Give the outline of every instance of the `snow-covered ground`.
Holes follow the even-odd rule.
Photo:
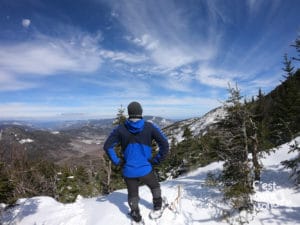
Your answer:
[[[125,225],[130,224],[130,220],[127,215],[128,211],[127,198],[127,194],[126,190],[118,190],[107,196],[102,196],[91,198],[85,198],[79,197],[75,203],[69,204],[62,204],[49,197],[37,197],[19,200],[19,205],[6,211],[2,215],[2,224],[7,225],[13,225],[17,224],[24,225]],[[205,167],[201,168],[177,179],[167,181],[161,183],[163,195],[167,197],[168,201],[172,202],[178,194],[178,187],[182,187],[182,192],[181,204],[173,205],[182,212],[177,214],[167,208],[161,219],[156,222],[149,219],[148,214],[152,207],[150,191],[144,186],[140,188],[140,204],[141,212],[147,225],[155,225],[159,224],[164,225],[200,225],[229,224],[223,219],[222,212],[223,205],[221,202],[222,196],[217,187],[213,187],[205,185],[205,180],[207,172],[218,172],[222,167],[222,163],[213,163]],[[251,225],[277,225],[284,224],[291,225],[300,224],[300,191],[295,189],[292,183],[289,179],[289,171],[285,169],[281,166],[280,162],[295,156],[296,153],[287,154],[289,150],[287,144],[279,147],[276,152],[266,156],[262,161],[264,165],[261,182],[255,183],[256,194],[252,197],[256,201],[255,208],[255,213],[247,217]],[[297,140],[300,142],[300,136]]]
[[[28,138],[26,139],[19,140],[19,143],[22,144],[34,142],[34,140]]]

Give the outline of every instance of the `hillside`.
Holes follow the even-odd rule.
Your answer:
[[[86,198],[78,197],[75,203],[67,204],[62,204],[49,197],[42,196],[25,199],[20,199],[15,207],[10,208],[4,211],[0,222],[4,225],[14,224],[23,225],[41,224],[46,225],[56,225],[60,224],[69,225],[84,225],[131,224],[127,214],[128,210],[126,190],[118,190],[107,196],[100,196],[92,198]],[[255,184],[256,193],[252,197],[255,204],[255,210],[253,214],[245,215],[241,215],[244,220],[248,220],[250,225],[264,224],[275,225],[281,224],[294,225],[300,223],[300,193],[293,188],[293,184],[289,179],[289,171],[283,168],[280,162],[297,156],[293,153],[289,154],[289,145],[285,144],[271,151],[270,155],[265,154],[262,160],[264,167],[261,181]],[[158,224],[169,225],[201,225],[228,224],[225,220],[223,212],[226,208],[222,201],[222,195],[217,186],[208,186],[206,182],[206,177],[209,172],[218,173],[222,168],[222,162],[216,162],[204,167],[196,170],[188,174],[177,179],[166,181],[161,183],[163,194],[171,203],[176,197],[178,192],[178,186],[182,187],[182,197],[180,203],[173,206],[181,212],[177,214],[172,211],[167,209]],[[151,208],[151,195],[149,190],[144,185],[140,189],[140,195],[141,199],[140,203],[141,211],[147,225],[153,225],[157,223],[149,219],[147,215]],[[300,137],[296,138],[299,144]]]
[[[165,134],[168,136],[169,140],[175,139],[177,143],[182,141],[183,140],[183,136],[184,130],[188,127],[192,133],[193,136],[196,137],[200,136],[203,134],[211,127],[221,119],[225,117],[226,112],[224,111],[223,107],[219,107],[215,109],[214,109],[207,113],[203,116],[184,120],[176,122],[169,126],[165,128],[164,129]]]
[[[292,76],[288,77],[280,84],[267,94],[263,94],[259,89],[258,95],[244,105],[248,110],[259,129],[258,136],[259,141],[263,147],[275,146],[287,142],[300,132],[300,85],[300,70],[297,70]],[[164,128],[164,132],[168,137],[170,142],[175,139],[175,143],[181,143],[184,139],[184,133],[185,129],[189,129],[193,137],[199,137],[205,134],[209,130],[214,128],[218,121],[225,118],[226,112],[222,106],[208,112],[204,116],[191,118],[176,122]]]
[[[268,142],[276,146],[280,144],[284,143],[292,139],[296,135],[300,132],[300,68],[294,74],[286,75],[280,85],[279,85],[270,92],[264,95],[260,89],[255,99],[248,103],[248,107],[250,108],[256,122],[260,131],[260,141],[268,144]]]
[[[90,161],[98,161],[103,152],[101,150],[104,141],[113,128],[114,127],[113,123],[114,119],[99,119],[101,120],[57,121],[4,121],[0,122],[0,151],[1,159],[5,161],[12,155],[13,149],[18,149],[21,151],[26,152],[26,157],[33,160],[38,159],[47,160],[59,164],[90,165]],[[145,116],[145,119],[153,122],[162,127],[168,126],[174,122],[165,118],[150,116]]]

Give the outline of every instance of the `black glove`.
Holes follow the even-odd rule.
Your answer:
[[[150,165],[158,165],[159,163],[159,162],[156,158],[152,158],[148,161],[152,164]]]
[[[122,168],[125,164],[125,161],[122,159],[120,159],[119,164],[118,162],[117,166]]]

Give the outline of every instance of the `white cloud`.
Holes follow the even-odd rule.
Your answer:
[[[124,1],[120,2],[113,1],[109,4],[112,4],[113,12],[117,11],[119,16],[117,19],[129,32],[129,36],[128,40],[140,47],[144,48],[149,56],[155,64],[163,68],[174,69],[184,65],[198,61],[211,59],[216,55],[218,47],[218,43],[220,36],[220,30],[216,30],[211,21],[206,21],[197,27],[192,26],[195,21],[190,18],[188,14],[172,1]],[[201,32],[194,33],[194,29],[201,29]]]
[[[214,87],[227,88],[229,83],[233,83],[234,74],[230,72],[218,69],[209,68],[208,66],[200,66],[198,72],[197,70],[197,74],[196,78],[203,84]]]
[[[141,99],[141,103],[144,109],[146,115],[155,115],[162,116],[168,118],[187,118],[187,114],[189,117],[194,116],[200,116],[213,109],[221,105],[221,104],[217,99],[200,97],[186,96],[154,96],[150,99]]]
[[[147,80],[138,79],[133,76],[123,76],[117,73],[114,77],[108,77],[104,76],[96,78],[84,78],[80,80],[83,82],[88,83],[99,86],[102,89],[109,90],[108,92],[104,91],[101,96],[101,97],[98,101],[105,102],[103,101],[110,102],[115,102],[122,99],[129,100],[137,97],[142,98],[147,98],[153,94],[151,94],[152,88],[151,83]],[[83,102],[88,102],[91,101],[87,99]],[[92,100],[94,98],[88,97]]]
[[[143,47],[147,50],[153,50],[157,49],[159,45],[159,41],[158,40],[154,40],[151,36],[152,35],[147,34],[143,34],[141,37],[129,38],[126,39],[130,41],[131,41],[135,44],[139,46]]]
[[[63,72],[88,73],[95,72],[100,67],[102,59],[99,55],[97,43],[98,36],[94,37],[83,35],[74,40],[57,39],[44,36],[38,36],[32,41],[15,44],[8,44],[0,46],[0,76],[4,77],[4,73],[7,81],[7,89],[24,89],[34,86],[29,84],[29,82],[22,82],[27,76],[34,77],[47,76],[56,75]],[[7,79],[8,75],[11,79]]]
[[[204,44],[203,47],[200,47],[201,44],[194,46],[190,46],[190,44],[183,41],[176,44],[171,42],[173,40],[161,41],[157,40],[159,39],[152,38],[149,34],[145,34],[140,37],[130,38],[126,38],[130,41],[140,47],[144,48],[149,56],[149,59],[157,65],[163,68],[171,69],[175,69],[184,65],[187,65],[196,61],[207,60],[213,58],[216,53],[216,48],[211,45]]]
[[[22,22],[22,26],[26,28],[28,28],[30,26],[31,22],[31,20],[29,19],[23,19]]]
[[[218,105],[221,103],[216,99],[201,97],[196,97],[188,96],[178,97],[170,96],[168,97],[157,97],[151,100],[149,98],[148,102],[146,99],[145,103],[151,105],[161,105],[172,106],[172,105],[177,107],[178,106],[185,106],[189,105],[192,106],[196,106],[201,107],[205,105],[214,106]]]
[[[109,59],[113,61],[121,61],[127,63],[138,63],[143,62],[148,59],[147,58],[147,57],[143,55],[127,53],[128,52],[121,52],[106,50],[103,49],[99,51],[100,56],[101,56],[104,58]]]
[[[261,13],[263,9],[263,5],[264,7],[267,3],[268,9],[269,10],[263,12],[265,14],[265,18],[270,22],[274,20],[274,15],[276,15],[278,11],[277,10],[283,6],[282,4],[282,0],[263,1],[259,0],[247,0],[246,3],[249,12],[251,17],[256,17],[258,13]]]
[[[155,63],[164,67],[170,68],[174,68],[179,67],[183,65],[188,64],[194,61],[195,59],[193,55],[186,52],[178,47],[169,46],[171,47],[169,47],[165,46],[161,46],[151,53],[153,60]]]
[[[256,0],[247,0],[246,2],[248,6],[248,8],[251,14],[253,14],[257,13],[258,9],[259,11],[260,5],[262,1]]]
[[[185,69],[174,71],[168,71],[166,76],[165,74],[163,78],[157,78],[158,80],[157,84],[167,90],[178,91],[188,93],[194,92],[194,89],[191,88],[191,84],[193,83],[194,79],[194,71],[190,69],[186,68],[183,68]]]
[[[47,40],[25,43],[9,46],[0,46],[1,51],[0,54],[0,63],[1,67],[13,72],[24,74],[29,73],[50,75],[64,71],[83,72],[91,72],[96,70],[100,65],[101,61],[96,50],[90,46],[84,48],[80,46],[71,44],[64,40],[47,39]]]
[[[268,77],[262,76],[247,82],[239,84],[242,91],[247,93],[247,96],[253,96],[257,95],[259,88],[260,88],[267,93],[272,89],[278,85],[280,84],[280,79],[282,76],[282,74],[280,73],[273,73],[275,74],[271,77]]]
[[[188,96],[171,96],[143,95],[143,93],[132,93],[128,95],[125,95],[116,92],[116,96],[108,95],[110,96],[102,96],[83,97],[75,98],[80,104],[76,106],[64,106],[50,105],[43,103],[23,103],[17,102],[5,104],[0,104],[1,112],[0,119],[66,119],[66,115],[72,115],[73,119],[105,118],[114,118],[120,105],[126,108],[128,103],[134,100],[138,101],[142,104],[144,111],[144,115],[148,115],[163,116],[167,118],[183,118],[187,116],[199,116],[220,105],[220,103],[217,99]]]
[[[21,90],[25,89],[32,88],[36,87],[38,85],[36,83],[28,82],[16,79],[13,75],[2,71],[0,71],[0,92],[7,91],[14,91]]]

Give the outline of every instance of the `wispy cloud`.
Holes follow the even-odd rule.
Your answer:
[[[37,86],[37,84],[32,82],[23,81],[15,78],[14,75],[8,73],[3,71],[0,71],[0,91],[14,91],[26,89],[33,88]]]
[[[233,72],[227,71],[220,69],[215,69],[211,67],[204,65],[202,66],[200,66],[197,72],[197,77],[196,77],[202,84],[214,87],[225,88],[227,88],[229,83],[233,83],[234,79],[237,75],[236,73],[236,76]]]
[[[99,66],[101,62],[100,58],[97,53],[97,46],[88,37],[84,37],[76,42],[73,40],[68,40],[56,39],[44,36],[36,41],[22,43],[17,45],[1,47],[2,51],[1,55],[6,56],[4,60],[2,57],[1,64],[2,66],[12,71],[25,73],[46,74],[54,74],[63,71],[86,72],[95,71]]]
[[[191,86],[195,80],[196,82],[194,70],[188,67],[184,67],[177,70],[170,71],[164,72],[168,74],[167,75],[163,75],[163,77],[161,77],[157,78],[157,82],[159,86],[163,87],[165,90],[169,90],[186,93],[191,93],[195,92]]]
[[[143,62],[147,60],[147,58],[145,55],[139,54],[134,54],[126,52],[112,51],[103,49],[99,51],[100,56],[106,59],[109,59],[113,61],[119,61],[127,63],[139,63]]]
[[[144,98],[151,96],[151,86],[147,80],[137,79],[134,78],[134,76],[130,77],[126,77],[121,75],[117,75],[113,77],[106,76],[90,78],[84,78],[80,80],[83,82],[88,83],[93,85],[98,86],[103,89],[109,91],[109,96],[104,93],[102,98],[108,98],[106,97],[112,98],[127,99],[139,97],[139,98],[143,97]]]
[[[34,79],[38,79],[44,77],[70,73],[75,74],[89,74],[94,73],[101,68],[102,63],[106,60],[110,61],[112,67],[118,67],[118,63],[122,63],[128,65],[147,62],[148,58],[144,53],[134,53],[123,51],[112,51],[101,46],[102,37],[100,32],[94,35],[83,32],[77,29],[68,27],[61,37],[52,37],[36,32],[31,39],[23,42],[13,43],[9,43],[4,45],[0,45],[0,79],[2,82],[0,85],[4,87],[0,91],[28,89],[39,85]]]
[[[213,98],[206,97],[188,96],[165,96],[163,97],[159,96],[155,96],[151,99],[141,99],[140,101],[143,105],[145,109],[145,114],[152,115],[158,115],[163,116],[169,118],[178,118],[187,117],[183,115],[199,116],[204,114],[213,108],[220,106],[221,104],[217,99]]]
[[[217,49],[217,43],[219,36],[218,31],[210,28],[210,21],[206,21],[199,27],[195,27],[194,29],[203,28],[195,38],[195,33],[190,36],[193,25],[189,14],[171,1],[113,1],[111,4],[114,12],[117,12],[118,17],[116,17],[121,24],[126,28],[129,33],[127,36],[128,40],[137,45],[145,49],[155,64],[167,68],[176,68],[200,60],[207,60],[212,58],[216,55]]]
[[[257,13],[257,12],[259,9],[262,2],[263,1],[257,0],[246,0],[246,3],[248,7],[250,14],[252,14],[252,15],[256,13]]]
[[[131,42],[132,42],[138,46],[145,48],[147,50],[153,50],[157,49],[159,45],[159,41],[158,40],[154,40],[150,35],[146,34],[145,34],[140,37],[134,37],[126,36],[125,39],[126,39]]]

